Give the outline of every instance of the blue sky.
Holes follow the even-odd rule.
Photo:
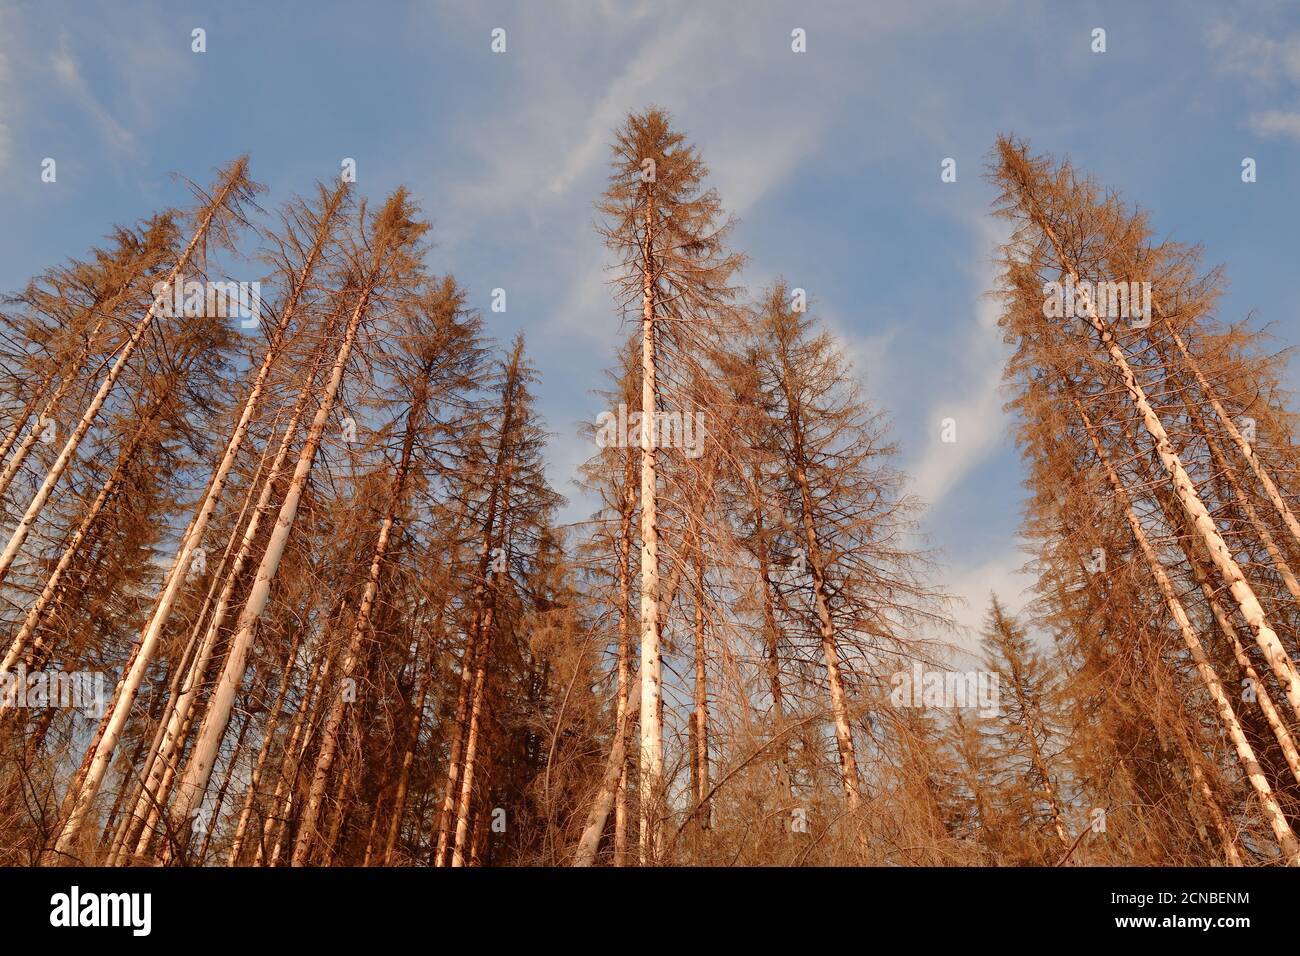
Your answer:
[[[990,587],[1018,606],[1026,579],[1017,574],[1023,474],[998,389],[1003,353],[987,291],[1000,227],[988,214],[992,191],[980,174],[995,135],[1010,131],[1076,163],[1151,210],[1160,236],[1204,243],[1207,264],[1226,263],[1231,284],[1220,314],[1234,320],[1253,310],[1285,346],[1300,340],[1295,291],[1300,213],[1300,7],[1295,3],[741,3],[639,2],[200,4],[0,2],[0,290],[16,290],[32,274],[99,241],[114,222],[129,222],[186,197],[171,171],[206,183],[214,166],[248,151],[268,209],[356,158],[360,190],[373,198],[406,183],[435,223],[432,268],[456,273],[502,343],[522,328],[543,378],[537,390],[550,427],[552,480],[574,500],[565,518],[582,518],[587,508],[570,487],[575,465],[592,452],[576,428],[601,410],[593,395],[621,330],[602,276],[606,255],[592,228],[592,204],[603,187],[609,132],[629,110],[664,106],[699,147],[726,206],[740,221],[733,242],[752,259],[744,278],[754,290],[779,275],[808,290],[816,311],[841,338],[872,398],[892,413],[904,465],[930,506],[924,530],[943,552],[947,584],[971,603],[958,618],[976,624]],[[486,309],[494,287],[507,289],[506,313]],[[944,417],[957,419],[957,443],[938,440]],[[1258,182],[1241,183],[1242,158],[1257,160]],[[39,179],[45,156],[58,160],[56,184]],[[957,160],[957,182],[939,181],[944,157]],[[506,30],[506,53],[490,52],[492,29]],[[794,28],[806,30],[807,53],[790,51]],[[190,51],[195,27],[206,30],[207,53]],[[1106,53],[1091,52],[1093,29],[1106,30]]]

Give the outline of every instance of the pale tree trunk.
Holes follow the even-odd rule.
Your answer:
[[[0,555],[0,583],[5,579],[32,528],[61,478],[71,464],[83,439],[88,432],[145,335],[153,324],[159,303],[154,299],[134,327],[127,341],[119,352],[85,411],[69,436]],[[234,187],[232,179],[224,187],[206,213],[198,228],[174,266],[167,281],[168,288],[177,280],[206,236],[216,212]]]
[[[472,622],[462,659],[456,710],[452,726],[452,738],[449,753],[448,777],[440,810],[438,836],[433,863],[434,867],[444,867],[447,862],[447,854],[452,836],[454,820],[454,811],[459,792],[460,767],[465,738],[473,676],[477,668],[478,646],[479,637],[476,626]]]
[[[817,541],[812,495],[802,461],[802,441],[797,433],[794,438],[796,461],[795,478],[800,491],[801,520],[808,568],[813,578],[814,603],[819,625],[819,635],[827,672],[827,681],[840,761],[841,781],[849,811],[856,811],[860,805],[859,775],[849,718],[849,708],[840,668],[836,634],[830,607],[823,559]],[[802,426],[798,419],[797,406],[792,404],[792,431],[799,432]],[[787,382],[787,400],[793,398]]]
[[[640,822],[640,862],[643,866],[660,863],[663,849],[663,826],[664,782],[659,595],[659,564],[658,560],[656,414],[657,409],[656,362],[656,298],[654,246],[655,228],[653,195],[647,193],[643,255],[641,448],[641,555],[640,622],[641,744],[639,788]]]
[[[8,430],[0,446],[0,460],[7,459],[25,428],[32,414],[40,405],[58,376],[59,369],[52,367],[45,374],[37,388],[27,400],[20,412],[15,413]],[[0,498],[4,494],[12,477],[8,462],[0,475]],[[47,413],[51,406],[47,401],[46,406]],[[38,415],[37,425],[44,415]],[[96,336],[92,332],[91,341]],[[31,440],[35,441],[34,433]]]
[[[816,516],[812,492],[807,475],[802,408],[797,390],[790,379],[789,360],[783,348],[780,356],[781,366],[780,385],[787,407],[787,426],[791,442],[790,477],[798,489],[801,530],[806,552],[804,556],[813,580],[813,593],[821,645],[826,667],[828,688],[840,762],[841,781],[849,811],[856,811],[861,804],[859,775],[849,716],[849,707],[841,673],[836,632],[831,611],[825,564],[817,538]]]
[[[240,417],[226,445],[223,456],[211,478],[204,498],[173,560],[162,592],[157,599],[152,615],[141,636],[140,644],[154,649],[170,616],[194,554],[217,507],[229,476],[263,395],[271,371],[283,348],[285,337],[299,304],[304,289],[311,279],[330,233],[330,225],[342,202],[347,187],[340,185],[329,199],[319,228],[300,272],[292,284],[279,321],[243,405]]]
[[[1201,756],[1187,737],[1185,729],[1180,724],[1175,730],[1194,785],[1201,797],[1200,805],[1204,807],[1211,820],[1228,864],[1234,867],[1242,866],[1243,862],[1234,837],[1232,833],[1201,765]]]
[[[1054,232],[1035,208],[1032,213],[1033,218],[1055,249],[1059,262],[1077,289],[1083,307],[1082,311],[1097,334],[1153,442],[1154,448],[1169,476],[1173,492],[1205,546],[1276,677],[1285,690],[1293,712],[1300,718],[1300,674],[1266,618],[1263,608],[1198,494],[1192,481],[1175,451],[1165,429],[1112,333],[1099,316],[1086,288],[1080,286],[1078,273],[1069,262]],[[1235,429],[1225,421],[1230,431]]]
[[[1287,865],[1300,867],[1300,844],[1286,819],[1233,710],[1231,703],[1196,634],[1176,591],[1134,511],[1128,492],[1106,454],[1082,403],[1075,399],[1075,407],[1107,476],[1111,488],[1162,595],[1180,631],[1200,678],[1216,707],[1221,723],[1232,741],[1243,769],[1258,798],[1263,813],[1275,835]]]
[[[20,628],[13,638],[5,657],[0,666],[0,672],[8,671],[16,663],[39,626],[46,611],[59,589],[64,577],[75,561],[104,508],[116,492],[135,454],[143,443],[152,416],[160,406],[156,404],[144,417],[140,426],[136,428],[126,448],[118,457],[111,472],[82,518],[37,598],[28,611]],[[35,650],[41,645],[38,640]]]
[[[382,866],[391,866],[401,829],[401,825],[414,758],[419,745],[419,739],[429,687],[431,682],[431,675],[426,674],[418,692],[411,719],[409,742],[404,750],[402,762],[391,808],[382,857]],[[417,661],[422,656],[417,652]]]
[[[322,650],[314,662],[282,756],[269,811],[263,820],[260,837],[253,866],[261,867],[268,861],[273,868],[278,862],[283,835],[287,826],[293,795],[293,787],[310,741],[309,717],[315,708],[317,690],[328,686],[334,658]],[[273,848],[268,858],[268,846]]]
[[[1281,750],[1294,778],[1300,785],[1300,756],[1295,741],[1276,708],[1266,687],[1251,661],[1223,605],[1218,601],[1199,561],[1192,560],[1193,573],[1211,610],[1213,616],[1220,630],[1230,641],[1235,659],[1254,688],[1257,702]]]
[[[1159,313],[1175,345],[1186,362],[1202,392],[1242,456],[1246,460],[1264,492],[1290,532],[1297,545],[1300,545],[1300,524],[1277,488],[1270,474],[1239,430],[1218,399],[1195,359],[1187,348],[1181,336],[1158,307],[1153,304],[1153,310]]]
[[[617,671],[616,733],[626,733],[628,725],[624,717],[628,707],[631,682],[631,590],[630,567],[632,543],[632,522],[636,504],[634,453],[630,447],[625,453],[618,547],[617,590],[619,603],[618,614],[618,637],[619,645]],[[625,759],[617,787],[614,811],[614,865],[619,868],[627,864],[627,808],[629,763]],[[626,757],[626,739],[623,749]]]
[[[262,397],[269,375],[282,349],[285,335],[298,306],[304,288],[313,274],[329,233],[329,224],[342,202],[345,186],[333,193],[300,274],[296,277],[278,323],[242,408],[241,415],[228,441],[221,460],[209,481],[204,498],[185,535],[168,571],[162,591],[156,600],[151,617],[142,632],[126,683],[125,692],[115,706],[113,720],[120,727],[115,734],[111,728],[99,745],[112,749],[129,713],[135,693],[160,644],[164,628],[171,615],[195,552],[217,507],[224,488]],[[175,707],[170,708],[168,734],[163,741],[169,752],[174,750],[178,726],[187,719],[195,687],[190,687],[184,701],[184,714]],[[148,783],[133,816],[139,818],[145,806],[156,821],[159,810],[151,795],[158,792],[158,778]],[[206,667],[211,649],[209,645],[195,665]],[[168,760],[153,763],[159,774]],[[147,824],[142,840],[148,841],[150,832]]]
[[[79,352],[77,361],[55,388],[53,393],[42,407],[32,427],[14,449],[14,444],[27,419],[26,411],[21,420],[17,420],[6,437],[0,459],[12,452],[0,474],[0,499],[6,494],[16,475],[40,436],[44,423],[52,418],[67,393],[77,381],[84,365],[93,352],[96,343],[106,326],[113,310],[122,300],[139,271],[133,270],[131,276],[101,308],[101,317],[89,334],[85,345]],[[46,392],[55,375],[52,370],[41,390],[42,395]],[[107,359],[94,371],[95,376],[107,363]]]
[[[632,694],[623,716],[622,724],[616,729],[603,776],[586,819],[584,828],[575,851],[573,866],[584,867],[593,865],[599,849],[600,840],[615,800],[615,795],[628,758],[627,753],[631,724],[637,719],[643,697],[638,694]]]
[[[165,710],[167,703],[177,695],[188,676],[198,644],[198,633],[192,629],[180,658],[171,668],[167,695],[160,698],[149,714],[150,721],[158,721],[151,744],[143,736],[125,764],[133,769],[140,761],[141,756],[145,754],[145,764],[139,775],[142,779],[149,773],[152,758],[161,742],[166,725]],[[115,825],[106,866],[121,865],[126,852],[124,848],[133,834],[129,833],[136,821],[128,811]],[[116,821],[120,809],[128,795],[138,798],[141,788],[127,788],[124,782],[115,798],[113,812],[110,816],[110,821]]]
[[[327,829],[325,840],[322,846],[323,855],[322,860],[325,865],[332,865],[333,849],[336,845],[343,823],[349,798],[353,768],[350,764],[344,767],[335,803]],[[293,865],[306,865],[307,861],[305,857],[302,862]]]
[[[1216,441],[1201,412],[1180,382],[1177,388],[1179,395],[1193,425],[1205,441],[1213,462],[1264,547],[1292,599],[1300,605],[1300,584],[1281,551],[1272,533],[1261,517],[1237,476],[1236,471]],[[1162,360],[1168,364],[1167,352],[1160,343],[1152,341]]]
[[[696,569],[694,623],[694,646],[695,670],[693,728],[693,796],[696,822],[701,830],[710,829],[711,809],[708,800],[710,788],[707,662],[705,638],[705,576],[701,540],[696,534]]]
[[[371,821],[368,831],[363,860],[362,867],[371,867],[373,859],[378,848],[376,843],[378,835],[380,815],[384,802],[386,786],[379,788],[373,805],[371,809]],[[384,770],[387,772],[387,765]]]
[[[467,792],[465,780],[471,730],[476,730],[473,713],[480,672],[485,677],[494,611],[488,581],[493,543],[504,538],[497,530],[503,509],[502,502],[508,507],[510,472],[507,457],[513,454],[511,431],[514,426],[521,346],[516,345],[503,388],[501,431],[497,445],[481,545],[479,551],[478,573],[471,603],[473,610],[462,665],[448,771],[448,780],[440,817],[439,834],[434,863],[435,867],[448,865],[447,851],[453,850],[459,822],[458,813],[462,793]]]
[[[143,679],[148,662],[140,659],[153,654],[142,642],[137,644],[129,671],[121,681],[110,716],[99,728],[97,742],[69,814],[55,844],[55,855],[70,854],[99,789]],[[37,494],[0,560],[0,581],[11,565],[13,559],[53,488],[54,483],[67,467],[81,440],[87,432],[139,343],[153,322],[157,305],[156,299],[149,307],[111,368]],[[198,228],[170,273],[165,288],[171,288],[206,237],[217,212],[227,201],[243,173],[242,163],[229,176],[217,196],[209,206]]]
[[[200,633],[210,605],[234,547],[233,537],[228,543],[218,570],[193,621],[181,660],[175,668],[167,696],[157,717],[157,725],[143,765],[138,775],[142,785],[134,790],[136,800],[146,799],[148,784],[168,733],[169,715],[182,691],[197,680],[192,674],[200,655]],[[130,843],[137,835],[136,828],[140,822],[133,811],[124,818],[114,837],[107,866],[120,865]],[[264,453],[244,502],[236,526],[241,525],[248,511],[265,463]],[[133,759],[130,764],[133,768],[137,761]],[[171,768],[166,779],[170,780]]]
[[[464,866],[476,760],[486,692],[486,682],[494,625],[494,606],[490,601],[484,619],[482,642],[483,646],[474,678],[459,795],[451,864],[453,868]]]
[[[401,454],[389,493],[388,503],[372,553],[368,575],[343,661],[342,680],[354,679],[366,637],[369,631],[395,523],[403,505],[417,434],[423,422],[428,400],[427,382],[433,368],[431,362],[425,364],[406,419]],[[336,753],[348,703],[342,693],[335,697],[325,725],[315,771],[299,827],[292,865],[305,865],[315,833],[315,826]]]
[[[1293,600],[1300,604],[1300,583],[1284,557],[1274,537],[1260,517],[1256,509],[1240,483],[1222,451],[1207,430],[1202,432],[1212,457],[1237,501],[1265,548],[1274,566]]]
[[[191,676],[182,689],[169,703],[164,722],[165,729],[146,774],[146,784],[134,811],[135,819],[145,821],[136,853],[143,854],[168,797],[204,677],[210,664],[231,606],[235,590],[253,550],[264,517],[268,514],[272,497],[313,390],[318,369],[313,366],[297,400],[242,536],[233,562],[227,571],[223,560],[223,586],[212,613],[205,626],[201,614],[194,627],[204,627],[204,634],[191,670]]]
[[[400,837],[401,825],[415,753],[419,748],[419,739],[428,692],[433,681],[434,655],[430,654],[430,660],[424,672],[411,721],[410,738],[405,750],[394,799],[381,865],[390,866]],[[445,597],[440,603],[433,625],[432,640],[438,641],[442,639],[447,601]],[[416,666],[425,656],[423,637],[417,646],[416,657]],[[452,541],[458,536],[463,511],[454,526]]]
[[[230,640],[227,660],[214,691],[185,773],[179,786],[172,817],[174,828],[188,828],[190,815],[202,798],[243,677],[257,624],[269,598],[272,585],[294,525],[302,495],[331,412],[362,320],[367,310],[374,285],[369,283],[361,292],[348,324],[317,412],[312,422],[253,584]]]
[[[380,582],[409,462],[409,450],[398,475],[389,509],[383,520],[372,556],[368,577],[342,663],[342,680],[354,679],[365,639],[371,627],[371,619],[378,595]],[[336,694],[327,718],[315,770],[299,824],[299,828],[291,865],[300,866],[305,864],[315,836],[315,826],[338,747],[349,701],[342,692]]]
[[[1157,494],[1161,511],[1172,528],[1179,529],[1188,542],[1184,549],[1193,577],[1205,599],[1218,628],[1232,646],[1234,658],[1244,674],[1254,687],[1257,701],[1295,779],[1300,785],[1300,755],[1293,737],[1275,706],[1267,687],[1254,667],[1227,610],[1218,599],[1196,546],[1199,540],[1183,512],[1177,510],[1169,500],[1168,494]],[[1142,475],[1150,481],[1149,472],[1144,467]],[[1131,435],[1125,424],[1124,433],[1131,441]],[[1212,441],[1207,434],[1206,439],[1214,450]]]
[[[277,693],[275,704],[270,711],[263,733],[263,740],[254,763],[227,859],[227,866],[237,866],[250,821],[257,791],[284,708],[288,690],[296,666],[301,633],[296,630],[286,658],[286,664]]]
[[[204,834],[203,839],[195,859],[196,864],[201,866],[205,860],[215,832],[237,763],[242,751],[247,733],[252,723],[252,718],[250,714],[243,719],[230,759],[223,775],[222,782],[215,797],[210,820]]]

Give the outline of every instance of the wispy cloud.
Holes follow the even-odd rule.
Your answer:
[[[913,489],[933,509],[976,468],[999,448],[1007,425],[1001,388],[1004,350],[997,326],[1000,306],[986,294],[994,285],[995,277],[989,265],[976,271],[977,278],[971,293],[971,320],[967,323],[959,345],[958,360],[947,370],[949,387],[935,383],[934,398],[926,419],[931,428],[924,456],[912,467]],[[1003,237],[985,218],[976,221],[979,261],[991,263],[993,251]],[[955,441],[944,442],[941,421],[952,418],[955,425]]]
[[[1278,38],[1247,33],[1226,22],[1217,22],[1206,31],[1206,39],[1211,51],[1219,57],[1220,67],[1226,71],[1251,77],[1264,83],[1273,84],[1286,80],[1300,84],[1300,33]]]
[[[120,124],[89,88],[69,47],[66,36],[60,38],[59,49],[52,55],[51,64],[55,77],[62,88],[71,95],[81,108],[92,117],[107,143],[118,151],[133,153],[136,149],[136,138]]]
[[[1252,132],[1265,137],[1274,136],[1288,136],[1300,142],[1300,111],[1293,111],[1271,110],[1251,115],[1249,122]]]
[[[1217,56],[1219,68],[1226,72],[1247,77],[1269,90],[1282,88],[1285,95],[1300,101],[1300,33],[1276,37],[1246,33],[1225,22],[1218,22],[1207,30],[1206,39],[1212,53]],[[1300,142],[1300,106],[1252,111],[1246,123],[1252,132],[1263,137],[1288,137]]]
[[[1026,556],[1019,548],[972,565],[952,569],[948,580],[951,593],[958,599],[953,612],[958,628],[955,644],[958,649],[973,654],[978,653],[980,634],[987,611],[990,593],[995,593],[1009,614],[1019,614],[1032,596],[1030,589],[1034,581],[1033,576],[1022,571]]]

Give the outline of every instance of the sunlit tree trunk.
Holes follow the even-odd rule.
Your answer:
[[[75,799],[55,845],[55,856],[71,855],[82,826],[100,787],[153,653],[141,642],[136,648],[131,665],[120,683],[112,709],[103,721],[84,777],[80,780]],[[139,343],[152,324],[157,306],[156,300],[149,307],[111,368],[34,499],[5,553],[8,558],[0,557],[0,579],[7,570],[59,476],[67,467],[78,446]],[[196,231],[168,277],[167,288],[175,284],[207,236],[214,219],[227,203],[246,188],[246,159],[239,159],[226,171],[222,187],[203,213]]]
[[[1221,722],[1233,744],[1244,772],[1255,792],[1263,812],[1278,841],[1284,859],[1290,866],[1300,866],[1300,844],[1286,819],[1233,710],[1231,703],[1196,634],[1176,591],[1135,513],[1127,490],[1112,465],[1081,402],[1075,399],[1075,406],[1105,472],[1117,504],[1122,510],[1140,550],[1179,629],[1202,683],[1214,702]]]

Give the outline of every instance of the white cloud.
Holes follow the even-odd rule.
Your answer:
[[[1206,33],[1207,44],[1219,58],[1219,67],[1228,72],[1248,76],[1260,81],[1272,84],[1284,79],[1300,83],[1300,33],[1278,38],[1248,34],[1225,22],[1220,22],[1211,26]]]
[[[1278,38],[1248,34],[1227,23],[1217,23],[1207,31],[1206,38],[1211,51],[1219,57],[1219,67],[1226,72],[1248,77],[1264,86],[1300,86],[1300,32]],[[1273,109],[1251,112],[1247,123],[1252,132],[1263,137],[1285,136],[1300,141],[1300,109]]]
[[[70,51],[65,37],[61,37],[58,51],[53,54],[51,63],[55,76],[59,83],[97,123],[106,141],[117,150],[131,152],[135,150],[136,142],[134,136],[119,123],[94,95],[82,76],[77,62]]]
[[[945,381],[959,383],[948,389],[936,381],[934,399],[926,416],[927,442],[923,457],[911,469],[914,492],[933,509],[974,469],[984,462],[999,446],[1007,426],[1001,391],[1004,351],[997,325],[1000,310],[997,302],[985,294],[994,286],[995,276],[990,265],[992,253],[1003,237],[998,227],[983,216],[973,223],[979,237],[978,259],[987,265],[974,273],[977,277],[972,293],[973,321],[968,324],[957,357],[957,367],[945,369]],[[942,442],[940,423],[947,418],[955,419],[955,442]]]
[[[1300,142],[1300,112],[1291,112],[1279,110],[1272,110],[1264,112],[1252,114],[1249,123],[1251,130],[1258,135],[1267,137],[1272,136],[1288,136]]]
[[[1007,552],[976,564],[951,570],[946,582],[950,591],[957,600],[953,613],[958,626],[957,636],[953,643],[958,650],[973,654],[978,652],[981,631],[988,608],[990,593],[996,593],[1005,610],[1010,614],[1019,614],[1032,597],[1030,590],[1035,578],[1021,569],[1027,557],[1017,547]]]

